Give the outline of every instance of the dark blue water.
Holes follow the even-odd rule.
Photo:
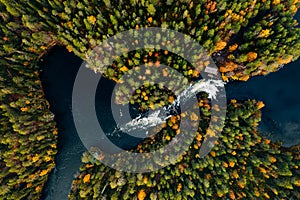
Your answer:
[[[77,73],[82,63],[82,60],[73,54],[66,51],[66,49],[62,47],[55,47],[44,59],[40,64],[41,68],[41,79],[46,97],[50,104],[50,109],[55,115],[55,120],[59,129],[58,142],[58,153],[55,160],[56,166],[51,175],[43,194],[43,199],[56,200],[61,200],[66,199],[70,189],[72,181],[81,164],[81,159],[82,153],[86,150],[81,142],[74,125],[71,106],[72,104],[72,90]],[[115,83],[105,78],[101,78],[97,88],[97,91],[95,97],[95,104],[97,116],[102,129],[106,133],[111,133],[116,125],[110,110],[111,106],[111,96]],[[122,137],[109,137],[113,143],[123,149],[129,149],[135,147],[140,140],[134,137],[127,135],[122,135]],[[133,107],[130,113],[134,113]]]
[[[295,145],[300,143],[300,73],[299,75],[300,60],[292,63],[279,70],[278,72],[272,73],[266,76],[253,77],[246,82],[234,82],[226,84],[226,93],[228,99],[252,99],[261,100],[265,103],[265,107],[262,110],[262,121],[260,124],[259,128],[262,133],[274,142],[281,141],[284,146],[288,146]]]
[[[58,153],[55,160],[56,166],[51,175],[43,195],[43,199],[56,200],[61,200],[66,199],[69,192],[74,175],[77,171],[81,163],[81,155],[85,150],[78,136],[74,126],[71,110],[71,101],[72,89],[76,74],[82,61],[81,59],[72,54],[66,52],[64,48],[54,48],[40,65],[42,69],[41,78],[46,97],[50,104],[50,109],[55,115],[55,120],[59,129],[58,142]]]
[[[45,61],[40,64],[42,70],[41,77],[45,94],[51,106],[51,110],[55,115],[55,120],[59,128],[58,149],[59,150],[55,160],[56,165],[44,190],[43,199],[52,200],[62,200],[66,199],[71,187],[71,183],[76,174],[81,164],[81,159],[82,153],[86,150],[82,144],[76,132],[72,116],[71,107],[72,90],[77,71],[82,63],[82,60],[62,47],[56,47],[45,57]],[[250,99],[262,100],[266,105],[262,110],[262,121],[259,128],[262,133],[274,142],[281,141],[284,146],[290,146],[300,143],[300,73],[299,75],[300,59],[286,66],[277,72],[264,77],[262,76],[252,78],[246,82],[231,82],[226,85],[227,99],[237,99],[241,100]],[[102,89],[97,91],[96,98],[96,108],[99,120],[104,129],[110,131],[115,125],[111,113],[109,112],[111,91],[115,84],[107,79],[102,79],[98,87]],[[116,140],[114,142],[123,148],[129,148],[135,146],[138,140],[129,137]]]
[[[283,146],[292,146],[300,143],[300,76],[299,72],[300,64],[300,58],[298,60],[285,66],[277,72],[268,75],[264,77],[263,76],[253,77],[246,82],[233,82],[226,85],[226,91],[228,99],[234,98],[239,99],[251,99],[262,100],[266,105],[262,110],[262,121],[260,124],[259,129],[262,134],[266,136],[274,142],[281,141]],[[300,21],[300,9],[295,17],[299,23]]]

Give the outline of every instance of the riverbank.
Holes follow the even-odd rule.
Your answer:
[[[260,132],[274,142],[278,141],[282,141],[282,145],[286,147],[296,145],[300,143],[300,98],[299,89],[300,81],[298,72],[300,64],[300,60],[299,60],[285,66],[277,72],[264,76],[253,77],[246,82],[231,82],[226,85],[226,93],[228,99],[254,99],[263,101],[266,107],[262,109],[262,121],[259,127]]]
[[[43,198],[46,199],[66,199],[71,187],[71,183],[81,164],[81,158],[82,154],[85,150],[78,136],[74,126],[71,109],[71,101],[72,89],[76,74],[82,62],[82,60],[62,47],[54,47],[51,51],[45,58],[41,65],[42,69],[41,78],[46,97],[51,105],[50,109],[55,115],[55,121],[57,122],[59,131],[58,146],[58,153],[56,157],[56,165],[45,188]],[[231,82],[226,85],[227,99],[236,99],[240,100],[251,99],[255,99],[264,101],[266,107],[262,109],[262,121],[259,128],[262,133],[274,142],[281,140],[284,146],[290,146],[300,143],[300,124],[300,95],[296,93],[300,80],[297,76],[297,67],[300,63],[299,59],[298,61],[288,65],[279,71],[264,77],[260,76],[251,78],[248,82]],[[97,112],[102,113],[100,121],[105,120],[110,120],[106,122],[107,130],[112,123],[110,113],[104,110],[111,106],[102,97],[106,95],[109,99],[110,92],[113,87],[112,83],[107,82],[96,98],[101,101],[102,107],[98,107]],[[124,147],[130,143],[122,142]]]
[[[55,167],[49,176],[49,180],[44,188],[42,199],[50,200],[62,199],[60,200],[66,199],[70,189],[72,181],[81,164],[81,156],[85,149],[80,140],[75,129],[72,116],[71,107],[71,97],[73,85],[77,71],[81,63],[81,59],[73,54],[66,51],[64,47],[55,47],[45,56],[44,61],[40,62],[41,69],[41,73],[40,75],[45,95],[50,104],[50,111],[55,114],[54,120],[56,121],[59,132],[58,137],[58,152],[55,158]]]
[[[83,153],[86,149],[81,142],[74,125],[71,108],[72,102],[72,90],[76,75],[82,63],[81,59],[73,54],[68,52],[64,47],[56,46],[45,57],[40,64],[41,68],[41,72],[40,76],[45,94],[46,97],[50,104],[50,110],[55,116],[54,120],[56,121],[59,132],[58,137],[58,152],[55,159],[55,167],[49,176],[49,180],[44,188],[43,196],[42,199],[48,200],[57,199],[61,200],[66,199],[70,190],[72,181],[79,170],[80,165],[82,164],[81,159]],[[99,122],[105,132],[111,132],[116,126],[110,110],[110,104],[111,94],[115,84],[113,81],[104,78],[103,77],[99,83],[95,99],[96,101],[96,110]],[[138,144],[138,140],[128,136],[126,137],[110,137],[117,145],[125,149],[133,148]]]

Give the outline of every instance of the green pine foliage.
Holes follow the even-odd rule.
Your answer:
[[[299,28],[297,28],[297,21],[292,19],[300,5],[298,1],[288,1],[280,2],[279,0],[243,1],[213,1],[209,0],[201,3],[192,1],[126,1],[117,1],[111,2],[107,1],[99,2],[84,1],[80,2],[70,1],[64,3],[60,10],[54,13],[59,19],[61,23],[58,24],[58,33],[59,39],[63,44],[67,45],[68,50],[73,51],[82,58],[95,46],[108,37],[125,30],[132,29],[138,29],[142,27],[160,27],[172,29],[189,35],[201,44],[209,53],[220,68],[224,80],[232,79],[247,80],[252,76],[259,75],[265,75],[271,72],[277,71],[281,66],[299,58]]]
[[[300,162],[293,157],[292,153],[273,144],[267,139],[261,136],[257,131],[258,123],[261,119],[260,109],[263,103],[249,100],[244,102],[237,103],[234,99],[228,106],[227,118],[224,129],[216,145],[206,158],[200,159],[198,154],[201,147],[201,143],[206,134],[209,117],[202,118],[201,124],[194,140],[186,154],[182,156],[176,164],[168,166],[163,169],[147,173],[132,174],[116,171],[104,165],[97,160],[89,153],[85,153],[82,158],[83,163],[80,174],[73,182],[72,191],[68,198],[73,199],[144,199],[143,196],[147,199],[273,199],[277,198],[282,199],[298,199],[299,195],[300,177],[298,169]],[[166,127],[156,136],[146,140],[137,146],[136,152],[143,152],[158,149],[157,143],[166,144],[175,134],[183,134],[174,129],[174,124],[168,122]],[[209,103],[204,103],[201,107],[201,116],[210,116]],[[201,99],[199,103],[208,101]]]
[[[39,59],[46,51],[46,49],[55,44],[52,35],[45,30],[38,30],[43,28],[43,24],[39,20],[29,16],[18,14],[24,7],[13,1],[1,1],[0,5],[1,9],[0,26],[1,39],[0,40],[1,45],[0,89],[0,148],[1,154],[0,164],[1,168],[0,179],[0,199],[39,199],[44,185],[47,180],[48,175],[54,166],[54,157],[57,151],[56,148],[57,130],[55,127],[54,116],[49,110],[49,105],[45,98],[39,78],[39,73],[37,63]]]
[[[36,0],[30,1],[0,0],[0,133],[0,199],[39,199],[43,187],[54,164],[54,157],[56,153],[57,131],[40,83],[38,61],[53,45],[62,45],[83,59],[91,50],[108,37],[125,30],[146,27],[160,27],[172,29],[189,35],[201,44],[212,57],[222,73],[223,80],[247,80],[254,75],[265,75],[278,69],[299,57],[299,32],[298,23],[293,18],[300,5],[298,0],[258,0],[252,1],[222,0],[218,1],[132,0],[113,1],[77,0],[62,1],[58,0]],[[219,142],[211,153],[204,159],[196,159],[196,149],[207,127],[200,127],[196,139],[191,148],[178,164],[156,172],[135,175],[116,172],[93,160],[90,155],[84,154],[82,172],[74,182],[70,199],[104,199],[104,193],[108,199],[183,199],[200,198],[262,199],[278,197],[284,199],[292,198],[299,199],[299,157],[261,137],[256,129],[260,116],[257,103],[252,100],[242,103],[234,102],[230,104],[225,128]],[[155,50],[148,51],[137,51],[124,55],[111,66],[105,75],[116,81],[129,69],[141,64],[172,63],[172,67],[191,80],[199,75],[187,62],[170,52]],[[130,102],[140,104],[140,109],[154,108],[165,105],[174,99],[173,93],[165,93],[155,85],[137,89]],[[151,141],[145,141],[134,150],[145,151],[162,146],[179,132],[175,121],[169,121],[152,146]],[[203,116],[202,121],[208,120],[210,114],[208,102],[204,101],[199,103]],[[154,90],[161,94],[156,97],[151,96]],[[120,90],[126,94],[126,86]],[[118,98],[122,101],[122,93]]]

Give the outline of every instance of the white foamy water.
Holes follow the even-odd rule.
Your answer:
[[[140,115],[134,119],[127,123],[123,125],[118,125],[117,129],[113,132],[115,133],[120,131],[128,133],[132,131],[141,130],[146,130],[150,128],[154,127],[163,123],[172,116],[171,111],[176,111],[179,105],[186,102],[200,92],[204,92],[208,93],[210,99],[216,99],[217,94],[220,90],[219,89],[220,87],[224,87],[224,82],[220,80],[199,80],[188,87],[182,92],[178,96],[173,103],[160,109],[153,112],[147,116]]]

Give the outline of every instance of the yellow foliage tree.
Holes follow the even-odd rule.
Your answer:
[[[270,29],[267,29],[263,30],[260,32],[258,37],[261,38],[267,38],[270,34]]]
[[[83,181],[85,183],[89,182],[90,180],[90,176],[92,175],[88,174],[84,176]]]
[[[22,107],[21,110],[22,112],[26,112],[28,109],[28,107]]]
[[[239,178],[239,174],[238,174],[237,170],[234,170],[232,174],[235,179]]]
[[[219,40],[216,44],[216,49],[214,50],[219,51],[225,48],[227,44],[225,41],[220,40],[220,42]]]
[[[165,138],[168,142],[171,138],[168,134]]]
[[[177,187],[177,192],[180,192],[182,188],[182,184],[180,182]]]
[[[260,102],[257,102],[257,106],[259,110],[260,109],[264,107],[265,106],[263,102],[262,101],[258,101]]]
[[[279,58],[278,62],[281,64],[286,64],[290,63],[293,59],[293,56],[291,55],[286,58],[284,60],[283,58]]]
[[[210,154],[213,158],[214,157],[216,156],[216,152],[215,151],[211,151]]]
[[[95,16],[89,16],[88,19],[90,23],[94,25],[96,21],[96,20]]]
[[[144,190],[143,189],[139,191],[138,196],[138,200],[144,200],[146,198],[146,194]]]
[[[247,58],[248,62],[251,62],[255,60],[258,56],[259,55],[255,52],[250,52],[247,54]]]
[[[248,75],[246,75],[241,77],[238,79],[242,81],[246,81],[251,77]]]
[[[230,199],[235,200],[236,198],[234,193],[232,189],[231,191],[230,189],[229,194]]]
[[[239,66],[233,62],[225,62],[223,66],[220,67],[220,72],[222,73],[231,72],[229,71],[233,71]]]
[[[230,46],[229,47],[229,51],[231,52],[235,51],[238,47],[238,44],[234,44]]]
[[[40,176],[43,176],[47,174],[49,172],[47,170],[43,170],[40,172]]]
[[[68,52],[72,52],[73,50],[71,46],[69,45],[67,45],[66,48],[68,51]]]
[[[191,120],[193,121],[197,121],[198,119],[197,113],[196,115],[194,112],[193,112],[190,117]]]
[[[125,66],[124,66],[119,69],[123,72],[127,72],[128,70],[129,69]]]
[[[32,159],[32,161],[33,163],[39,160],[39,155],[37,153]]]

